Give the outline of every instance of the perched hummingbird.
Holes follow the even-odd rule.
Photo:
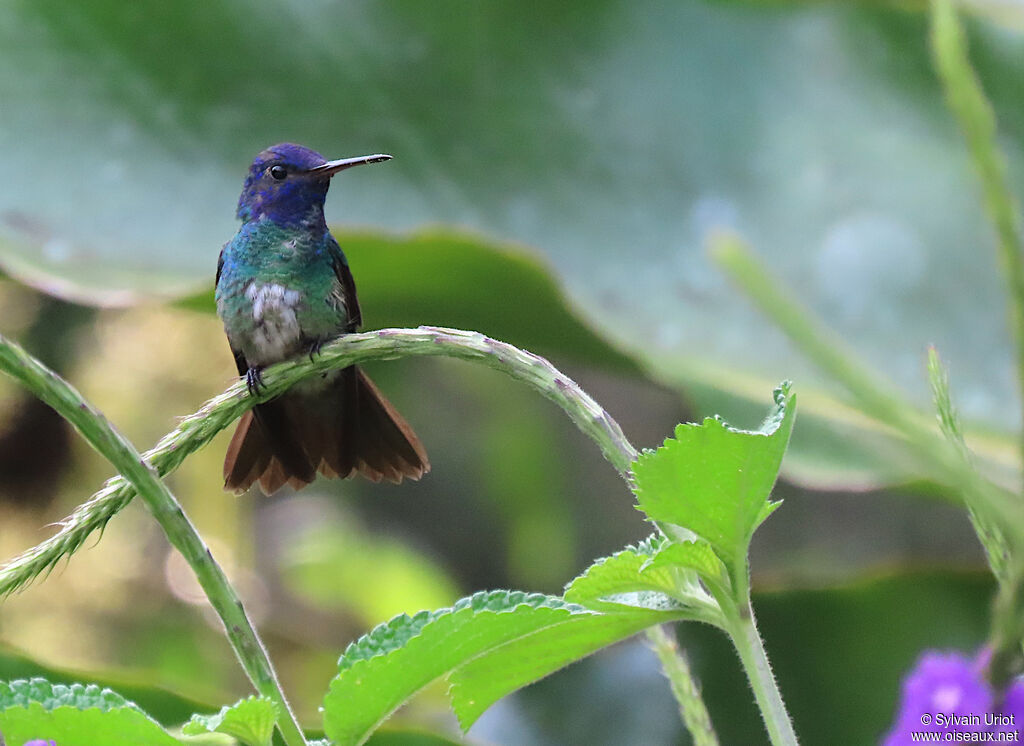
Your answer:
[[[242,227],[219,255],[215,299],[240,375],[245,375],[250,389],[259,389],[263,367],[302,354],[314,355],[327,340],[356,330],[362,321],[354,281],[345,256],[326,226],[324,204],[332,176],[346,168],[390,160],[390,155],[374,155],[329,161],[313,150],[285,142],[262,151],[251,164],[236,211]],[[417,479],[430,469],[424,448],[408,424],[360,369],[353,366],[301,382],[282,395],[243,414],[227,451],[224,466],[225,489],[241,493],[257,481],[268,495],[287,483],[297,489],[313,482],[318,471],[329,477],[348,477],[357,472],[376,482],[385,479],[397,483],[405,477]]]

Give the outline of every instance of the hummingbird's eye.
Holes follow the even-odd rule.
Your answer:
[[[286,168],[280,165],[272,165],[268,170],[272,178],[279,181],[285,179],[287,175],[287,171]]]

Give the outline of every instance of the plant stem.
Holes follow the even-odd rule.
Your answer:
[[[729,633],[745,670],[773,746],[795,746],[798,742],[789,717],[773,676],[762,641],[757,631],[752,608],[748,599],[737,616],[727,615],[730,624]]]
[[[986,672],[989,681],[1000,691],[1004,691],[1014,679],[1024,673],[1024,652],[1021,647],[1024,636],[1024,555],[1018,554],[1011,557],[994,603],[992,615],[992,631],[990,637],[991,654]]]
[[[284,696],[264,647],[229,581],[175,498],[147,462],[123,436],[69,384],[18,346],[0,335],[0,369],[12,376],[70,422],[93,448],[106,458],[141,497],[163,529],[169,541],[188,561],[211,603],[223,622],[229,639],[243,667],[259,693],[271,699],[278,706],[278,726],[287,746],[304,746],[306,741]]]
[[[679,707],[681,717],[689,732],[695,746],[718,746],[719,742],[712,725],[710,717],[691,672],[687,661],[681,652],[673,633],[663,625],[657,625],[648,629],[646,634],[668,680]]]
[[[984,202],[996,233],[999,260],[1008,288],[1008,321],[1016,352],[1021,414],[1024,419],[1024,262],[1021,255],[1021,234],[1019,212],[1007,178],[1005,160],[996,141],[997,130],[994,112],[970,63],[965,35],[951,0],[933,0],[931,4],[931,27],[930,40],[935,66],[943,85],[948,106],[958,121],[982,186]],[[1024,431],[1022,431],[1020,444],[1024,466]]]

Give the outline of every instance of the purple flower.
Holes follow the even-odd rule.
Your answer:
[[[56,742],[52,740],[45,740],[37,739],[35,740],[27,741],[23,746],[56,746]]]
[[[894,725],[882,742],[883,746],[900,746],[923,741],[912,734],[933,733],[981,733],[1020,732],[1024,727],[1024,681],[1018,679],[1007,689],[1001,703],[983,675],[989,652],[983,650],[974,660],[958,652],[941,653],[936,651],[925,652],[903,682],[899,711]]]

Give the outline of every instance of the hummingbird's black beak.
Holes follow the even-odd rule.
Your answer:
[[[308,173],[322,176],[330,177],[341,171],[355,166],[383,162],[391,159],[392,155],[382,154],[375,154],[330,161],[310,169],[309,168]]]

